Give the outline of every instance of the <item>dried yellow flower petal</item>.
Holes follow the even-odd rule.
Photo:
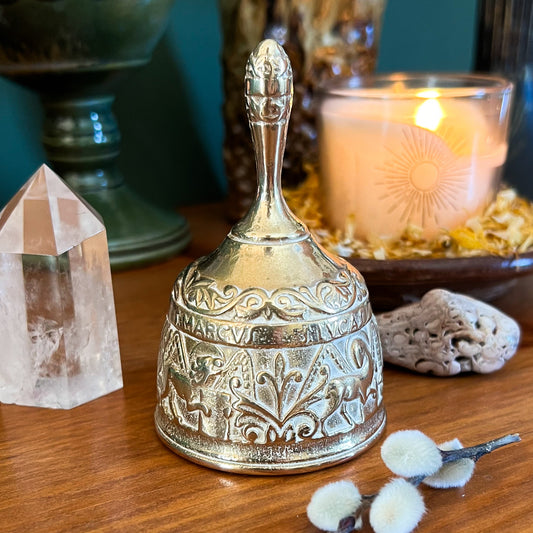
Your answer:
[[[468,227],[459,227],[450,232],[450,236],[455,244],[460,247],[471,250],[482,250],[486,248],[487,244],[485,239],[483,233],[475,232]]]
[[[306,169],[308,179],[296,189],[284,190],[285,197],[292,211],[306,223],[317,239],[325,248],[341,256],[384,260],[389,259],[460,257],[467,257],[487,255],[511,256],[533,251],[533,203],[519,196],[513,188],[505,188],[499,191],[495,199],[480,216],[469,219],[465,224],[450,231],[444,231],[436,238],[431,240],[423,239],[421,228],[409,224],[400,237],[393,239],[384,239],[373,237],[363,241],[355,237],[356,222],[352,217],[348,217],[343,230],[333,230],[327,227],[320,202],[321,195],[318,172],[315,167],[309,165]]]

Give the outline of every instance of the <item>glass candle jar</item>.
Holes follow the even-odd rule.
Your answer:
[[[451,230],[482,211],[494,197],[500,180],[501,169],[506,159],[508,123],[512,84],[504,79],[491,76],[444,74],[392,74],[383,76],[335,80],[323,87],[319,111],[319,155],[325,214],[329,225],[334,229],[344,229],[348,220],[355,226],[356,237],[367,239],[373,237],[399,237],[409,224],[421,228],[423,238],[434,238],[442,229]]]

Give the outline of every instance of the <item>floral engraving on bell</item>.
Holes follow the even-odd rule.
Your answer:
[[[292,69],[287,57],[279,53],[273,43],[264,43],[263,47],[259,46],[257,50],[251,55],[246,67],[245,82],[247,96],[246,101],[246,107],[250,121],[257,123],[275,124],[288,122],[292,105]],[[267,53],[265,48],[269,49]]]
[[[159,401],[169,422],[180,432],[188,430],[213,438],[240,443],[266,444],[317,439],[351,431],[375,414],[382,401],[382,368],[376,324],[373,318],[359,332],[331,343],[285,350],[275,348],[262,350],[262,353],[237,346],[214,345],[197,339],[178,330],[167,321],[164,330],[158,384]]]
[[[270,41],[264,41],[252,52],[246,65],[246,78],[255,79],[272,79],[274,80],[292,77],[292,68],[286,55],[279,53],[278,48]],[[278,90],[273,94],[278,94]]]
[[[257,123],[276,123],[281,121],[285,121],[289,118],[290,110],[287,104],[288,101],[292,99],[292,96],[285,96],[277,98],[271,98],[267,100],[261,96],[252,96],[248,98],[247,105],[248,112],[250,113],[251,120]]]

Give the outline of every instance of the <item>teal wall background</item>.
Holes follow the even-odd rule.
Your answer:
[[[219,62],[221,39],[216,0],[177,0],[172,11],[167,32],[156,49],[149,65],[131,74],[119,88],[114,108],[123,136],[120,165],[128,183],[145,197],[161,205],[170,207],[221,199],[226,190],[221,151],[223,137],[221,68]],[[477,0],[388,0],[384,21],[378,71],[452,70],[467,71],[471,68],[475,37]],[[0,78],[0,206],[4,205],[45,159],[40,143],[41,111],[38,99],[34,94]]]

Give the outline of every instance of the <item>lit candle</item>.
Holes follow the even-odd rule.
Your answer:
[[[502,80],[491,78],[499,82],[498,90],[475,87],[462,87],[430,89],[410,89],[402,82],[379,88],[340,88],[332,90],[323,99],[320,111],[320,162],[326,214],[330,227],[343,228],[348,217],[354,217],[356,236],[364,238],[373,235],[384,237],[398,237],[410,223],[422,228],[426,239],[435,236],[442,229],[452,229],[483,210],[493,197],[507,152],[507,120],[511,86]]]

